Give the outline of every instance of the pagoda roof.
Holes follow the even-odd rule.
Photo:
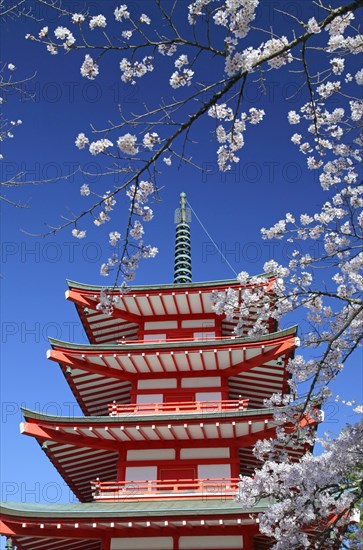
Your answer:
[[[105,534],[130,540],[136,536],[150,537],[155,536],[170,536],[184,529],[190,536],[197,532],[201,534],[220,534],[222,525],[225,533],[240,534],[243,527],[254,535],[258,533],[258,524],[252,515],[265,511],[270,502],[263,498],[256,506],[242,509],[240,504],[231,499],[220,499],[212,501],[176,499],[168,502],[162,501],[116,502],[61,504],[32,504],[9,502],[0,502],[2,518],[0,533],[11,537],[19,550],[100,550]]]
[[[222,325],[222,335],[227,336],[231,335],[237,323],[237,319],[227,320],[218,316],[212,309],[213,305],[209,295],[213,290],[225,291],[229,288],[240,291],[244,288],[236,279],[195,283],[142,286],[129,287],[126,291],[121,291],[118,287],[107,289],[108,294],[119,297],[119,302],[114,304],[112,314],[108,315],[97,309],[100,294],[107,286],[87,285],[67,280],[69,289],[66,293],[66,298],[74,302],[90,342],[97,343],[114,342],[118,339],[124,338],[128,340],[137,339],[138,331],[144,321],[162,322],[193,318],[220,318]],[[261,285],[267,285],[270,292],[273,274],[263,274],[256,277],[261,278]],[[255,313],[251,312],[251,319],[246,321],[245,332],[253,325]]]
[[[25,419],[21,424],[21,430],[24,434],[35,437],[53,464],[80,501],[92,501],[92,492],[91,483],[99,478],[101,482],[114,482],[117,478],[117,464],[120,450],[175,448],[197,448],[220,446],[222,442],[229,447],[235,447],[240,452],[241,470],[244,475],[251,472],[257,465],[257,460],[252,454],[252,448],[259,439],[275,438],[276,424],[273,418],[274,408],[256,410],[241,410],[233,413],[225,411],[207,412],[200,415],[173,413],[157,417],[147,416],[67,417],[61,417],[22,409]],[[300,458],[306,450],[303,446],[297,447],[293,444],[288,451],[293,460]],[[303,420],[301,424],[313,422],[309,420]],[[285,426],[288,431],[294,428]]]
[[[163,500],[153,501],[141,500],[137,501],[107,502],[63,503],[33,503],[0,501],[1,511],[5,516],[17,518],[20,516],[26,519],[30,518],[37,519],[43,518],[51,521],[63,518],[82,519],[105,518],[110,519],[123,517],[148,516],[185,515],[185,513],[215,515],[222,511],[227,514],[249,514],[264,511],[271,502],[267,499],[262,499],[253,507],[242,510],[241,504],[232,499],[225,500],[181,499],[176,499],[167,501]]]
[[[286,336],[296,335],[298,327],[296,325],[273,333],[264,334],[256,337],[239,337],[235,336],[215,339],[183,339],[156,341],[145,340],[136,342],[130,341],[117,343],[103,344],[80,344],[49,338],[52,347],[61,347],[78,350],[86,350],[98,352],[102,350],[115,352],[116,349],[120,355],[129,350],[134,351],[140,350],[143,351],[162,349],[170,350],[179,349],[192,349],[219,347],[237,347],[242,344],[246,344],[250,347],[258,346],[261,342],[277,340]]]
[[[172,412],[152,415],[152,414],[136,416],[129,413],[121,414],[114,416],[61,416],[44,413],[25,408],[21,408],[23,415],[28,419],[34,421],[54,424],[60,426],[63,424],[69,424],[73,426],[85,424],[86,426],[99,424],[104,425],[105,423],[111,425],[121,423],[121,424],[134,423],[140,424],[153,422],[164,423],[167,421],[188,421],[199,422],[208,418],[218,420],[218,415],[222,418],[238,419],[251,417],[255,419],[262,416],[265,417],[272,416],[275,408],[251,409],[243,409],[236,411],[231,411],[225,410],[219,411],[206,409],[203,413],[187,412]]]
[[[288,329],[256,338],[223,338],[215,340],[187,340],[114,344],[81,345],[50,339],[52,349],[47,353],[49,358],[59,363],[70,387],[85,414],[107,414],[108,405],[114,401],[121,403],[129,403],[132,383],[139,379],[185,377],[228,376],[232,400],[241,396],[250,400],[250,406],[257,407],[261,406],[264,399],[277,391],[285,391],[288,374],[284,365],[298,344],[296,337],[298,327],[294,326]]]
[[[274,437],[276,424],[273,420],[274,409],[243,410],[232,413],[224,411],[207,412],[202,415],[190,414],[171,414],[156,416],[78,417],[60,417],[22,409],[26,421],[21,424],[21,431],[36,438],[38,442],[60,474],[81,501],[92,500],[91,482],[99,478],[103,482],[116,480],[118,454],[121,449],[148,449],[168,446],[171,448],[180,447],[184,448],[217,446],[222,443],[239,448],[252,447],[258,439]]]
[[[159,290],[167,292],[178,290],[206,288],[241,286],[241,282],[240,284],[235,277],[232,279],[225,279],[208,281],[185,283],[171,283],[156,285],[137,285],[128,287],[129,291],[132,292],[136,291],[142,293],[154,290]],[[76,288],[95,291],[100,291],[106,287],[107,289],[107,285],[96,285],[86,284],[68,279],[66,281],[70,289],[71,288]],[[276,276],[271,271],[253,276],[253,279],[259,278],[264,279],[270,279]],[[115,290],[119,290],[118,286]]]

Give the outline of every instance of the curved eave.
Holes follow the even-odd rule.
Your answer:
[[[99,376],[123,381],[134,382],[140,379],[147,379],[151,376],[159,378],[222,376],[228,378],[261,367],[266,368],[270,375],[284,375],[286,362],[300,342],[296,337],[297,326],[289,329],[265,335],[259,338],[233,338],[213,340],[172,341],[168,340],[155,343],[145,342],[134,344],[92,345],[80,345],[53,339],[49,339],[52,349],[48,351],[48,358],[58,363],[76,378],[86,372]]]
[[[196,282],[191,283],[173,284],[147,285],[129,286],[129,292],[145,293],[149,291],[164,291],[185,290],[189,288],[193,289],[204,288],[214,288],[219,287],[223,288],[226,286],[241,286],[239,282],[235,279],[228,279],[222,280]],[[107,285],[92,285],[80,283],[69,279],[66,279],[67,284],[70,289],[76,289],[100,292],[103,289],[107,288]],[[265,279],[270,279],[274,277],[273,272],[255,275],[253,278],[261,278],[261,283]]]
[[[75,397],[86,415],[107,414],[108,405],[115,401],[121,404],[130,402],[130,392],[132,383],[142,379],[187,377],[196,378],[211,376],[223,377],[228,380],[230,395],[229,399],[238,399],[240,395],[250,401],[250,407],[257,408],[261,407],[264,399],[269,398],[272,393],[289,391],[286,386],[288,375],[285,365],[298,344],[296,338],[297,326],[286,330],[264,336],[258,339],[232,338],[220,340],[173,342],[101,345],[80,345],[50,339],[52,348],[48,353],[48,358],[59,364]]]
[[[208,502],[201,500],[176,499],[168,502],[157,501],[124,502],[120,503],[104,502],[100,503],[96,502],[67,504],[40,504],[0,501],[1,511],[4,516],[21,522],[22,519],[47,520],[67,519],[92,520],[97,518],[112,519],[125,517],[160,516],[173,515],[198,514],[219,515],[222,511],[226,514],[233,514],[248,515],[252,513],[258,513],[266,510],[270,503],[267,499],[262,499],[257,506],[242,510],[241,505],[233,500],[209,500]]]
[[[233,337],[214,340],[174,341],[155,342],[149,341],[134,344],[131,342],[123,344],[77,344],[52,338],[48,339],[53,349],[55,347],[64,349],[86,351],[93,351],[97,352],[104,351],[117,352],[126,351],[158,350],[191,349],[210,348],[235,346],[246,344],[254,344],[258,345],[287,336],[297,336],[298,326],[295,325],[287,329],[263,335],[257,338],[245,338]]]
[[[11,536],[19,550],[31,550],[35,548],[45,550],[65,549],[70,550],[100,550],[104,547],[101,542],[109,530],[113,537],[122,537],[130,542],[135,537],[172,536],[188,522],[188,533],[195,533],[194,528],[199,529],[201,525],[206,525],[209,533],[220,534],[221,528],[220,523],[222,517],[227,534],[240,534],[242,527],[252,530],[252,534],[258,534],[258,526],[252,515],[265,511],[268,505],[268,501],[262,501],[256,506],[242,510],[241,505],[230,499],[218,499],[214,500],[175,500],[171,502],[153,502],[91,503],[58,505],[46,504],[0,503],[2,516],[0,534]]]
[[[84,424],[90,426],[97,426],[97,424],[108,425],[130,423],[141,424],[139,423],[163,422],[175,420],[182,421],[189,421],[193,420],[198,423],[202,420],[209,418],[215,420],[222,418],[229,418],[233,419],[267,417],[272,417],[276,409],[272,407],[271,408],[255,409],[249,409],[237,411],[217,411],[198,413],[176,413],[168,414],[132,416],[128,415],[122,416],[94,416],[90,417],[78,416],[57,416],[44,413],[25,408],[21,408],[21,412],[26,420],[33,420],[39,422],[44,422],[60,426],[63,424],[69,424],[73,426]],[[280,410],[284,410],[283,406]]]
[[[123,293],[118,289],[110,289],[110,293],[118,297],[118,301],[114,305],[111,315],[107,315],[98,309],[101,286],[84,285],[72,281],[68,282],[69,287],[66,293],[66,298],[74,303],[90,342],[96,344],[115,342],[122,339],[129,340],[137,340],[144,327],[144,323],[164,324],[169,322],[169,328],[180,326],[187,320],[192,319],[198,321],[212,320],[220,326],[221,334],[227,336],[232,335],[238,321],[237,317],[228,320],[216,314],[213,310],[213,306],[210,296],[213,291],[225,292],[229,288],[233,288],[238,294],[245,288],[235,280],[211,282],[143,287],[133,287]],[[268,275],[259,277],[260,285],[266,287],[266,292],[270,292],[274,277]],[[256,311],[251,311],[251,317],[245,321],[242,331],[245,335],[253,325],[256,315]],[[269,325],[272,331],[272,319]]]
[[[114,482],[117,478],[117,464],[120,450],[165,448],[166,443],[170,448],[186,448],[218,446],[222,444],[239,449],[241,471],[247,473],[257,466],[255,458],[249,456],[249,452],[259,439],[274,438],[276,433],[276,424],[273,418],[274,408],[269,409],[236,411],[232,414],[219,412],[204,414],[184,414],[160,415],[153,417],[59,417],[22,409],[26,420],[21,425],[21,432],[35,439],[68,485],[82,502],[92,501],[92,492],[91,481],[98,479]],[[304,450],[293,449],[300,457]],[[294,427],[286,426],[290,430]]]

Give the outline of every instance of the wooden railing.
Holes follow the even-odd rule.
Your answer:
[[[188,402],[152,403],[126,404],[118,404],[115,402],[109,405],[108,404],[109,415],[111,416],[147,414],[157,414],[180,413],[193,412],[197,413],[237,411],[246,410],[248,406],[248,399],[238,399],[240,400],[192,401]]]
[[[102,482],[98,480],[91,482],[93,496],[95,500],[114,501],[128,499],[155,499],[192,498],[213,499],[235,498],[239,478],[208,478],[193,480],[189,479],[171,480],[164,481],[160,480],[121,481],[115,482]]]

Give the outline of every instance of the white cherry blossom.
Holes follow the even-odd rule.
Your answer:
[[[89,26],[91,30],[94,30],[96,28],[105,28],[107,24],[107,22],[105,16],[101,14],[94,16],[90,19]]]
[[[79,133],[75,141],[75,144],[78,149],[84,149],[89,142],[89,140],[84,133]]]
[[[117,141],[117,144],[119,148],[123,153],[131,155],[136,155],[139,151],[137,146],[136,145],[137,141],[137,137],[136,136],[129,133],[119,137]]]
[[[87,78],[90,80],[94,80],[95,78],[99,73],[99,69],[98,65],[97,65],[89,54],[86,54],[85,59],[81,67],[80,71],[82,76]]]
[[[130,18],[130,14],[127,8],[127,5],[124,4],[114,10],[114,14],[116,21],[120,22],[124,19],[128,19]]]

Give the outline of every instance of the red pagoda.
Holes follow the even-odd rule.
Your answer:
[[[221,292],[231,288],[241,292],[242,286],[234,280],[191,283],[189,216],[184,193],[176,216],[177,225],[174,285],[134,287],[123,293],[118,289],[109,292],[117,299],[109,316],[98,309],[101,287],[68,282],[67,299],[74,303],[89,339],[89,346],[52,340],[48,357],[59,365],[84,414],[80,417],[58,417],[23,409],[22,433],[34,437],[78,499],[78,503],[49,505],[7,502],[2,505],[1,533],[7,537],[6,548],[22,550],[197,550],[257,549],[265,548],[266,542],[259,534],[257,515],[269,504],[264,502],[246,511],[234,500],[239,475],[252,475],[258,464],[251,450],[258,439],[274,437],[276,427],[272,409],[264,408],[264,402],[273,392],[288,392],[286,364],[298,344],[296,326],[280,332],[271,318],[266,336],[253,339],[246,336],[254,321],[253,316],[246,322],[240,337],[233,335],[236,321],[227,321],[213,312],[210,296],[213,290]],[[261,275],[260,284],[272,302],[273,275]],[[290,449],[292,456],[300,457],[304,449]]]

